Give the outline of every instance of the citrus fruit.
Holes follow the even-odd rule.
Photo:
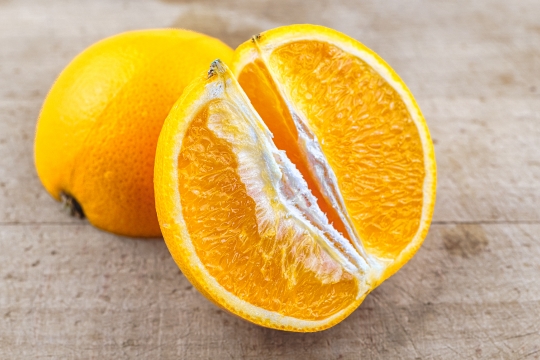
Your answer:
[[[213,63],[207,75],[195,79],[169,113],[158,142],[155,172],[156,205],[163,235],[173,257],[188,279],[210,300],[245,319],[266,327],[302,332],[322,330],[336,324],[357,308],[367,294],[406,263],[418,249],[427,233],[434,205],[436,176],[434,150],[425,121],[411,93],[397,75],[380,57],[360,43],[331,29],[308,25],[294,25],[267,31],[240,46],[235,52],[232,71],[219,61]]]
[[[74,213],[86,216],[90,223],[99,228],[122,235],[146,237],[160,236],[160,231],[156,213],[153,189],[153,169],[157,140],[163,123],[170,109],[190,81],[218,57],[228,62],[232,57],[233,51],[219,40],[191,31],[176,29],[158,29],[127,32],[105,39],[89,47],[76,57],[62,72],[52,87],[43,105],[37,126],[35,141],[35,162],[38,175],[47,191],[57,200],[65,199]]]

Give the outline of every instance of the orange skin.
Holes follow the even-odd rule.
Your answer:
[[[184,89],[194,77],[206,71],[210,62],[218,58],[225,62],[232,60],[233,50],[220,41],[202,34],[180,29],[161,29],[127,32],[102,40],[83,51],[61,73],[46,98],[38,121],[35,140],[35,162],[38,175],[47,191],[57,200],[66,199],[74,212],[82,213],[96,227],[116,234],[137,237],[156,237],[161,235],[155,208],[153,181],[154,160],[158,137],[167,114]]]

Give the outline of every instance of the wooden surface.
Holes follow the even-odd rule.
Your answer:
[[[539,359],[540,355],[540,1],[371,1],[349,0],[325,1],[250,0],[144,1],[39,1],[0,0],[0,359],[83,358],[116,359],[138,358],[235,359],[445,359],[468,358]],[[171,26],[191,28],[217,36],[234,46],[257,32],[287,23],[314,23],[333,27],[362,41],[388,61],[408,84],[423,110],[434,139],[438,165],[438,199],[432,227],[421,251],[397,274],[375,290],[351,316],[330,330],[312,334],[286,333],[257,327],[218,309],[197,292],[180,273],[161,240],[135,240],[109,235],[67,215],[39,184],[33,165],[33,134],[41,103],[58,73],[79,52],[96,40],[125,30]]]

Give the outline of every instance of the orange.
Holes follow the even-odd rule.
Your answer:
[[[47,191],[57,200],[64,199],[75,213],[86,216],[90,222],[97,227],[121,235],[148,237],[160,236],[160,231],[156,213],[153,189],[153,169],[157,140],[163,123],[169,111],[188,83],[218,57],[228,62],[232,57],[234,51],[218,40],[192,31],[176,29],[162,29],[127,32],[102,40],[83,51],[62,71],[46,98],[38,121],[35,140],[35,162],[38,175]]]
[[[396,271],[414,255],[426,236],[434,208],[436,175],[434,151],[426,123],[412,95],[400,78],[380,57],[360,43],[331,29],[308,25],[294,25],[266,31],[236,49],[231,72],[219,60],[213,63],[207,75],[195,79],[169,113],[158,142],[155,172],[156,205],[163,234],[171,254],[188,279],[210,300],[233,313],[262,326],[292,331],[318,331],[335,325],[357,308],[367,294]]]

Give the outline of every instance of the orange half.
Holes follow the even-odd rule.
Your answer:
[[[296,25],[271,30],[238,47],[232,73],[218,61],[214,62],[208,74],[192,83],[170,113],[161,132],[156,158],[155,175],[156,204],[162,232],[173,257],[184,273],[203,294],[220,306],[259,325],[293,331],[316,331],[335,325],[353,311],[368,293],[410,259],[427,234],[435,200],[435,164],[433,148],[425,122],[412,96],[401,80],[381,58],[358,42],[332,30],[316,26]]]

